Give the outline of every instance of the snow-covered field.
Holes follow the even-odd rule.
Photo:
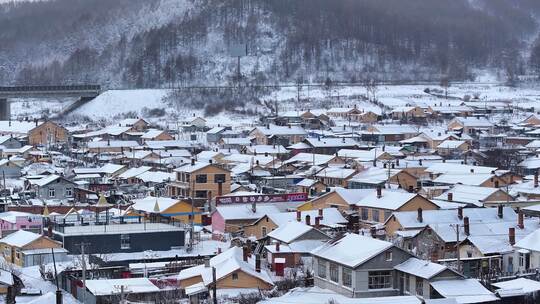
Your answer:
[[[166,89],[142,89],[140,90],[111,90],[105,92],[92,101],[73,112],[74,117],[85,116],[96,121],[101,120],[111,123],[125,115],[134,115],[147,118],[149,111],[156,109],[162,109],[166,112],[163,117],[148,118],[152,122],[162,125],[168,125],[187,120],[191,117],[198,116],[204,117],[203,109],[195,109],[182,106],[181,102],[174,107],[167,97],[171,91]],[[262,98],[263,102],[278,101],[279,112],[303,109],[318,109],[334,107],[351,107],[355,105],[360,108],[375,109],[379,107],[362,99],[367,94],[364,86],[336,86],[329,89],[317,87],[310,87],[304,86],[299,90],[295,87],[283,87],[268,94]],[[540,86],[534,87],[529,86],[516,88],[495,84],[452,84],[448,90],[448,96],[462,98],[466,95],[473,96],[477,95],[482,102],[499,101],[511,101],[514,105],[524,108],[529,108],[533,107],[540,111]],[[425,93],[425,88],[436,89],[442,89],[436,85],[378,85],[376,92],[376,98],[383,105],[389,108],[405,106],[411,103],[421,103],[434,106],[441,104],[441,99]],[[54,100],[18,99],[11,102],[12,115],[13,119],[40,117],[46,114],[50,117],[59,112],[75,100],[63,99]],[[226,113],[221,113],[215,116],[205,118],[209,126],[225,125],[246,126],[254,124],[259,118],[254,115],[245,115]],[[256,110],[264,113],[267,109],[260,106]],[[454,100],[447,102],[453,104],[461,102]],[[300,102],[296,101],[299,95]]]

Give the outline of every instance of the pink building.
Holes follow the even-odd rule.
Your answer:
[[[0,229],[1,237],[3,237],[3,231],[15,230],[24,229],[33,229],[41,231],[43,227],[42,218],[43,216],[24,212],[14,211],[8,211],[0,214]]]

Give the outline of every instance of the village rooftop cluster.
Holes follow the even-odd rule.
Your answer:
[[[213,301],[274,304],[291,303],[524,303],[540,292],[540,191],[538,173],[540,166],[540,114],[509,102],[439,97],[431,104],[416,103],[382,110],[376,102],[369,106],[350,105],[337,108],[277,111],[252,125],[232,125],[227,120],[215,124],[195,115],[168,128],[141,117],[118,120],[106,125],[31,119],[0,121],[0,291],[9,302],[48,303],[58,296],[66,303],[206,303]]]

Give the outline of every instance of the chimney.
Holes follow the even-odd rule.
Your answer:
[[[53,236],[53,225],[51,220],[49,218],[48,224],[48,228],[47,233],[49,238],[52,238]]]
[[[409,185],[408,190],[409,193],[413,193],[414,189],[415,188],[411,185]]]
[[[463,207],[458,207],[458,217],[461,221],[463,218]]]
[[[418,208],[417,211],[417,218],[418,222],[422,223],[423,221],[423,212],[422,208]]]
[[[258,254],[256,254],[255,259],[256,257],[255,264],[255,268],[256,272],[261,272],[261,262],[260,255]]]
[[[256,202],[254,201],[253,200],[251,208],[253,213],[256,213],[257,209],[256,208]]]
[[[419,160],[419,165],[422,166],[422,159]]]
[[[498,205],[498,211],[497,213],[498,217],[502,219],[503,217],[503,205]]]
[[[321,217],[317,216],[316,218],[315,216],[315,228],[319,229],[318,228],[320,227],[320,223]]]
[[[247,262],[248,260],[248,251],[247,246],[244,245],[242,248],[243,252],[242,250],[243,254],[243,261]]]
[[[464,229],[465,235],[469,236],[470,234],[470,230],[469,219],[468,217],[464,217],[463,219],[464,225]]]
[[[534,177],[534,187],[537,188],[539,184],[538,179],[539,181],[538,176],[538,172],[535,172]]]
[[[372,238],[376,238],[376,228],[373,226],[371,226],[370,229],[370,233],[372,237]]]
[[[342,143],[345,143],[346,141],[344,137],[342,139]]]
[[[324,209],[320,208],[318,210],[318,215],[321,219],[322,221],[323,217],[323,210]]]
[[[296,220],[299,222],[301,222],[301,212],[302,211],[298,210],[296,212]]]
[[[195,160],[193,157],[191,160],[191,165],[194,166],[195,164]]]
[[[448,192],[447,195],[447,201],[452,202],[453,200],[453,194],[452,192]]]
[[[510,227],[509,230],[509,243],[513,246],[515,243],[515,229],[514,227]]]
[[[381,198],[382,196],[382,188],[383,187],[379,186],[377,188],[377,198]]]
[[[110,139],[107,139],[107,146],[110,146]]]
[[[275,251],[278,252],[280,251],[280,244],[281,243],[277,242],[275,244]]]
[[[523,211],[519,210],[518,213],[518,226],[520,229],[524,229],[524,216]]]
[[[217,254],[221,254],[222,253],[222,249],[223,248],[219,247],[217,249]]]
[[[305,217],[305,221],[306,225],[310,226],[311,225],[310,220],[310,215],[306,215]]]
[[[204,260],[204,264],[205,268],[211,267],[210,266],[210,260],[209,258],[205,258]]]
[[[212,164],[213,163],[212,159],[209,159],[209,164]]]
[[[399,166],[399,159],[396,159],[396,166],[400,167]]]

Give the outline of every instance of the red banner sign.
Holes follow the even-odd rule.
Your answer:
[[[266,203],[289,202],[303,202],[308,200],[308,196],[307,193],[290,193],[288,194],[259,194],[255,195],[235,196],[220,196],[215,198],[216,201],[216,205],[220,204],[224,204],[247,203],[245,204],[254,203]]]

